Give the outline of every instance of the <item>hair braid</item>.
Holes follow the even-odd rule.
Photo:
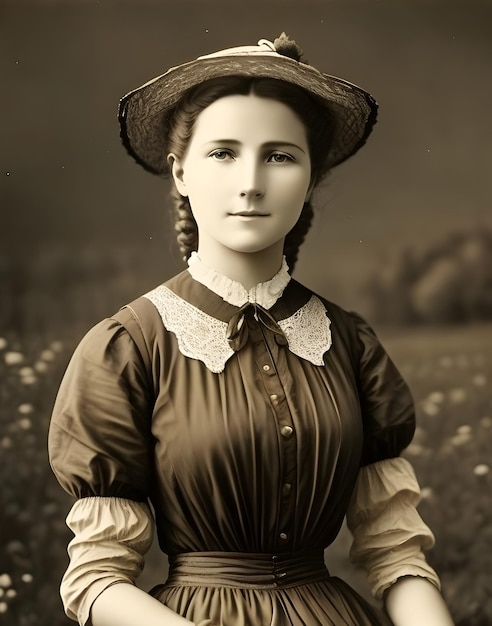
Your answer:
[[[188,198],[183,196],[174,188],[171,191],[171,196],[174,203],[174,225],[175,229],[178,233],[177,238],[178,245],[184,261],[188,259],[193,251],[196,251],[198,247],[198,230],[196,222],[193,216]]]
[[[287,264],[291,273],[293,272],[298,258],[299,249],[305,238],[311,226],[314,216],[314,212],[310,201],[306,201],[303,206],[300,217],[295,225],[285,238],[284,247],[284,256],[285,254]]]

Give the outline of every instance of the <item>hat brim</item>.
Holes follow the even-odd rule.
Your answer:
[[[278,54],[215,56],[198,59],[171,69],[124,96],[120,101],[119,110],[120,133],[124,145],[132,157],[147,170],[155,174],[167,174],[167,155],[165,147],[165,130],[168,119],[174,107],[188,90],[211,79],[230,76],[263,77],[281,80],[302,88],[317,98],[331,117],[334,126],[332,142],[327,154],[327,170],[338,165],[357,152],[366,141],[376,121],[378,105],[372,96],[361,88],[342,79],[322,73],[313,67]]]

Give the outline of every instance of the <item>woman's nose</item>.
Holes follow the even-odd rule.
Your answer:
[[[264,196],[264,191],[255,188],[251,188],[246,190],[241,191],[240,196],[244,198],[253,199],[255,199],[260,198]]]
[[[265,193],[265,184],[261,166],[262,165],[253,161],[244,163],[240,188],[240,194],[241,198],[256,199],[263,197]]]

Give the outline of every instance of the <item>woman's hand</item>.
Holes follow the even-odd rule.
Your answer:
[[[408,576],[400,579],[390,587],[386,595],[385,604],[387,612],[395,626],[454,626],[454,622],[442,597],[437,588],[424,578]]]

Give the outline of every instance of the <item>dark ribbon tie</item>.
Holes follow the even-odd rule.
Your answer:
[[[240,350],[246,344],[248,337],[248,327],[247,318],[253,318],[264,326],[274,334],[277,344],[283,346],[288,345],[287,338],[275,319],[268,310],[255,303],[248,302],[242,306],[230,320],[228,324],[226,337],[231,348],[236,352]]]

